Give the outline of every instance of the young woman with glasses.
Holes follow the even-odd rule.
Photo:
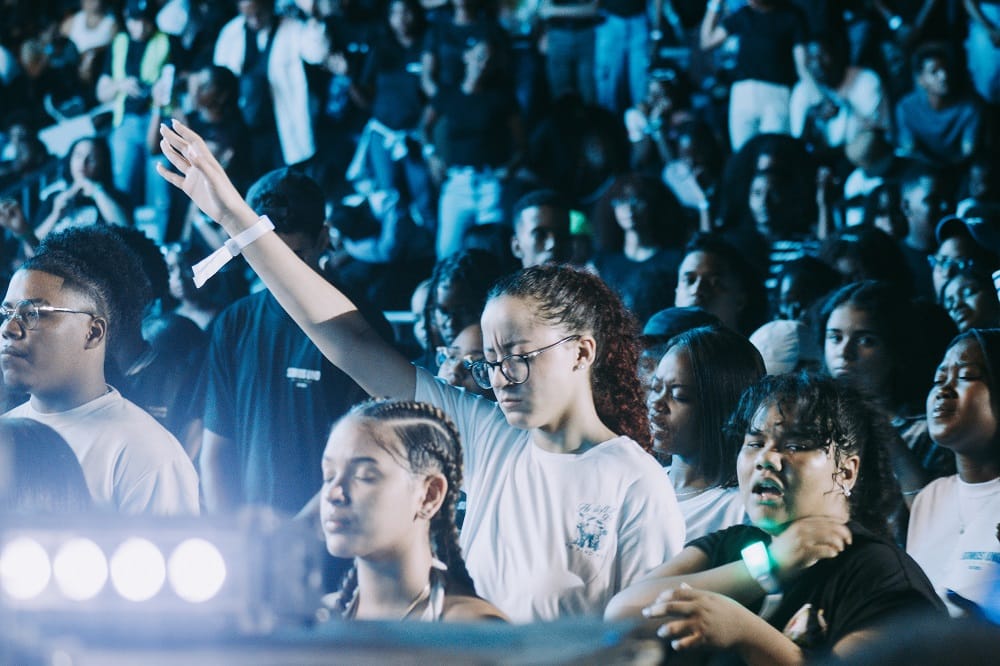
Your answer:
[[[382,342],[346,297],[296,258],[244,202],[196,133],[178,123],[161,129],[163,151],[180,174],[163,169],[160,175],[181,189],[243,245],[243,254],[279,301],[328,358],[373,395],[432,403],[454,420],[462,440],[469,502],[461,543],[478,592],[515,621],[599,614],[613,594],[680,550],[685,535],[684,520],[671,487],[649,450],[650,432],[637,370],[635,322],[607,286],[591,274],[565,267],[537,266],[502,279],[491,290],[482,319],[485,361],[473,371],[479,382],[488,381],[499,402],[494,404],[438,381]]]

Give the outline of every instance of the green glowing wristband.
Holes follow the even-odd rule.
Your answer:
[[[746,546],[741,552],[741,556],[750,574],[768,595],[780,593],[780,584],[774,576],[772,562],[766,545],[759,541]]]

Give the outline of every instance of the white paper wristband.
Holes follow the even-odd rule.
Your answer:
[[[239,255],[242,250],[275,228],[268,216],[264,215],[259,217],[256,223],[225,242],[223,246],[204,259],[193,266],[193,279],[195,286],[199,288],[202,286],[234,257]]]

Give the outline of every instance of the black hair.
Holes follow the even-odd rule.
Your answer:
[[[511,224],[516,230],[522,211],[529,208],[544,207],[552,209],[555,214],[555,221],[561,229],[565,229],[567,237],[570,233],[570,204],[566,198],[555,190],[547,189],[531,191],[519,198],[514,204],[511,211]]]
[[[77,146],[86,142],[90,142],[97,166],[93,181],[108,189],[114,189],[114,184],[112,166],[112,157],[108,141],[104,137],[96,136],[86,136],[73,141],[66,153],[62,163],[62,176],[68,184],[73,180],[70,168],[73,153]]]
[[[888,536],[887,516],[894,507],[899,496],[899,489],[890,467],[888,452],[892,439],[897,437],[887,414],[876,407],[865,397],[844,383],[825,376],[803,372],[765,377],[746,390],[727,425],[727,435],[742,441],[759,409],[777,405],[785,419],[795,418],[796,428],[817,444],[830,446],[837,467],[848,456],[857,455],[860,459],[857,479],[847,500],[851,518],[877,534]]]
[[[735,462],[740,442],[725,435],[724,427],[745,390],[766,374],[764,362],[759,351],[747,338],[727,328],[713,326],[695,328],[672,338],[668,344],[668,352],[675,349],[682,350],[689,356],[694,375],[693,398],[696,408],[697,436],[701,443],[698,459],[698,474],[712,485],[732,487],[737,483]]]
[[[818,258],[807,255],[788,262],[782,265],[777,276],[777,283],[779,291],[784,280],[788,278],[797,284],[803,297],[802,308],[803,312],[807,311],[812,305],[826,296],[832,291],[840,286],[842,282],[840,274],[826,262]]]
[[[448,485],[444,501],[439,510],[430,520],[432,554],[447,566],[447,593],[476,596],[474,583],[467,569],[458,541],[458,530],[456,524],[456,512],[462,481],[462,451],[459,433],[450,419],[437,407],[416,401],[370,400],[353,407],[343,418],[358,419],[373,441],[397,459],[399,454],[390,443],[384,441],[388,429],[402,445],[405,457],[405,465],[415,474],[439,471],[445,476]],[[345,615],[353,604],[357,591],[357,577],[356,566],[352,566],[345,576],[338,595],[339,609]]]
[[[986,382],[989,389],[991,406],[995,416],[1000,420],[1000,384],[997,383],[1000,378],[1000,328],[987,328],[979,329],[973,328],[954,337],[947,345],[945,352],[959,343],[968,339],[974,339],[980,348],[984,358],[984,370],[986,374]],[[995,436],[1000,440],[1000,427]],[[1000,458],[1000,446],[996,452]]]
[[[889,409],[896,412],[907,407],[916,409],[926,396],[930,379],[925,372],[917,372],[913,369],[919,366],[926,371],[926,363],[917,360],[932,356],[922,349],[914,333],[917,324],[912,303],[905,294],[892,284],[873,280],[867,280],[846,285],[829,296],[822,308],[819,320],[819,343],[823,349],[828,320],[835,309],[847,306],[866,312],[872,319],[877,333],[885,342],[885,348],[890,357],[891,369],[888,396],[868,396],[874,399],[887,398]]]
[[[319,235],[325,224],[325,200],[320,186],[306,174],[287,168],[280,168],[267,173],[259,178],[250,188],[246,197],[248,205],[259,215],[268,215],[275,227],[275,232],[282,234],[291,234],[302,233],[314,238]]]
[[[747,260],[742,252],[723,238],[712,233],[698,233],[691,238],[684,249],[684,257],[697,252],[713,255],[723,261],[734,276],[744,295],[746,302],[739,316],[738,331],[748,336],[765,322],[768,308],[768,299],[763,280],[755,267]]]
[[[911,66],[914,76],[919,76],[925,64],[928,60],[935,59],[940,60],[948,73],[949,77],[955,76],[955,55],[954,51],[947,43],[943,42],[932,41],[924,43],[919,46],[915,49],[911,58]]]
[[[108,320],[107,348],[110,352],[119,339],[126,340],[140,335],[143,312],[152,297],[150,283],[138,257],[121,239],[116,233],[104,224],[73,228],[47,236],[39,247],[38,253],[23,264],[22,270],[35,270],[63,278],[66,286],[82,293],[93,301],[98,314]]]
[[[868,280],[875,280],[893,285],[905,297],[912,296],[914,289],[913,274],[899,245],[893,238],[880,229],[872,227],[852,227],[837,232],[824,242],[820,251],[820,257],[828,266],[836,266],[843,260],[851,261],[857,270],[851,275],[843,275],[844,281],[853,282]]]
[[[438,305],[437,291],[440,286],[446,284],[461,291],[461,299],[465,306],[459,314],[454,330],[457,332],[474,323],[478,323],[487,300],[487,296],[492,286],[503,274],[503,269],[499,260],[494,254],[483,250],[470,249],[457,252],[437,262],[433,271],[424,310],[425,327],[428,339],[428,352],[433,355],[435,347],[451,342],[443,340],[435,322],[434,313]]]
[[[646,205],[642,218],[645,228],[640,231],[648,240],[661,247],[680,247],[686,239],[687,232],[684,221],[682,208],[675,195],[658,179],[638,173],[628,173],[617,177],[595,206],[593,217],[597,247],[606,252],[620,252],[623,248],[625,234],[616,220],[613,203],[616,199],[633,195],[644,201]]]
[[[414,18],[413,31],[418,38],[423,35],[427,28],[427,20],[426,11],[419,0],[391,0],[384,4],[386,11],[386,17],[388,17],[388,11],[395,2],[403,3],[412,14]]]
[[[499,280],[490,291],[489,300],[505,296],[531,300],[536,318],[550,325],[561,326],[571,333],[591,333],[596,340],[596,357],[591,369],[591,385],[595,409],[604,424],[612,431],[632,438],[646,451],[652,450],[648,416],[644,404],[645,393],[637,374],[639,351],[637,322],[614,291],[593,273],[567,266],[541,265],[524,269]]]
[[[15,513],[78,513],[91,508],[92,500],[78,459],[64,439],[51,427],[27,418],[2,417],[0,421],[0,458],[10,474],[4,475],[8,483],[0,484],[0,511]]]

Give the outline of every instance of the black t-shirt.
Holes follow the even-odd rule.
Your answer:
[[[853,536],[852,544],[835,558],[820,560],[784,588],[781,602],[766,620],[805,650],[828,651],[845,635],[881,624],[905,614],[944,612],[944,607],[923,571],[907,554],[889,541],[852,522],[849,526]],[[738,561],[743,548],[756,541],[770,542],[771,536],[754,526],[737,525],[692,541],[689,545],[705,552],[709,559],[708,569]],[[761,603],[750,609],[757,613]]]
[[[591,259],[601,278],[618,293],[626,307],[634,313],[639,321],[644,321],[657,312],[673,305],[679,265],[683,258],[683,252],[675,249],[662,249],[645,261],[639,262],[633,261],[620,252],[597,252]]]
[[[150,112],[152,98],[150,85],[142,82],[140,76],[142,59],[149,41],[141,42],[129,38],[126,54],[125,69],[126,76],[133,77],[139,80],[145,94],[137,97],[125,96],[125,113],[130,114],[143,115]],[[112,66],[113,48],[107,48],[103,73],[113,78]]]
[[[372,117],[393,129],[412,129],[418,125],[425,101],[420,82],[422,46],[418,41],[409,47],[402,46],[393,36],[387,35],[376,43],[368,58],[360,81],[362,86],[373,91]]]
[[[600,0],[599,6],[601,10],[609,14],[621,17],[631,17],[639,15],[645,12],[646,4],[644,0]]]
[[[449,166],[498,167],[510,159],[512,139],[508,128],[510,120],[519,110],[514,93],[505,87],[467,94],[458,89],[442,89],[430,104],[445,120],[447,148],[445,153],[449,156]]]
[[[206,365],[205,428],[235,441],[238,467],[233,473],[240,483],[242,502],[264,504],[289,512],[297,512],[321,488],[320,462],[331,425],[354,404],[366,398],[365,392],[341,371],[329,363],[268,292],[259,292],[236,302],[220,314],[212,326]]]
[[[729,35],[739,37],[739,49],[734,76],[736,80],[756,80],[791,87],[798,78],[792,49],[797,45],[804,45],[807,40],[807,21],[797,6],[782,2],[769,11],[761,11],[745,6],[723,19],[722,25]]]
[[[464,51],[471,45],[479,41],[487,40],[496,45],[497,51],[494,56],[502,68],[509,62],[509,40],[503,28],[495,21],[482,18],[468,25],[458,25],[451,21],[432,22],[425,36],[422,51],[434,55],[436,59],[436,70],[435,79],[442,89],[458,87],[464,78],[465,67],[463,57]]]

